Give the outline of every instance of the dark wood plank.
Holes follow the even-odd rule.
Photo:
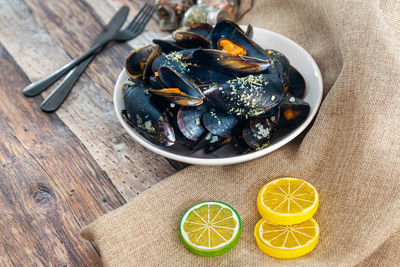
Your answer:
[[[0,117],[0,262],[0,266],[29,266],[33,265],[52,266],[93,266],[99,263],[98,253],[90,243],[79,239],[80,229],[100,216],[122,205],[125,201],[112,184],[109,178],[99,167],[84,146],[60,120],[56,115],[49,116],[36,110],[42,98],[30,99],[23,97],[20,91],[21,85],[28,82],[27,78],[3,47],[0,46]]]
[[[83,75],[72,91],[69,97],[57,114],[62,121],[66,124],[93,156],[99,165],[108,175],[117,189],[126,199],[130,199],[153,185],[162,179],[176,172],[166,159],[147,150],[133,141],[118,122],[114,110],[112,102],[104,96],[104,90],[85,75]],[[17,63],[31,80],[36,80],[48,74],[69,61],[70,58],[49,33],[62,36],[60,44],[71,42],[63,29],[60,34],[56,27],[57,23],[63,24],[63,19],[79,28],[75,31],[81,31],[87,25],[72,21],[77,20],[75,13],[71,14],[57,5],[45,13],[42,8],[46,10],[50,7],[42,7],[32,0],[30,8],[23,0],[2,0],[0,11],[0,41],[13,57]],[[80,11],[79,15],[86,18],[98,26],[87,26],[94,31],[100,29],[98,22],[90,13]],[[78,42],[79,46],[88,46],[90,42],[89,38],[82,38],[86,43]],[[37,21],[41,21],[42,26],[54,24],[54,28],[49,28],[47,32]],[[71,8],[75,6],[75,2],[69,1],[61,2]],[[19,91],[29,82],[18,85]],[[38,105],[34,108],[34,112],[41,112]],[[121,70],[113,67],[113,73],[117,73]],[[53,2],[47,1],[43,3],[53,6]],[[42,19],[36,19],[36,15],[41,15]],[[58,13],[63,15],[58,16],[52,15]],[[50,21],[57,20],[56,24]],[[81,5],[83,9],[87,5]],[[47,15],[50,11],[51,15]]]
[[[110,16],[105,21],[97,14],[92,5],[88,4],[82,0],[81,1],[73,0],[49,1],[32,0],[25,0],[31,9],[38,21],[42,26],[60,45],[71,57],[76,57],[80,55],[89,48],[92,41],[101,30],[103,25],[108,22],[112,15],[117,11],[120,6],[107,10]],[[125,43],[117,44],[114,43],[108,47],[98,56],[94,60],[92,64],[87,68],[86,72],[90,78],[94,82],[103,89],[104,94],[111,100],[116,79],[124,64],[125,59],[132,47]],[[149,44],[153,38],[160,36],[148,30],[135,40],[129,43],[137,48]],[[142,5],[141,1],[130,1],[130,20],[137,13]],[[147,29],[157,29],[156,24],[153,20],[149,25]],[[103,2],[101,0],[95,2]],[[101,13],[101,10],[96,11]]]

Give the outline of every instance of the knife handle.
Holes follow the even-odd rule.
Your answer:
[[[93,55],[88,58],[82,62],[76,67],[68,73],[62,81],[46,98],[41,104],[41,110],[45,112],[50,113],[56,111],[61,105],[63,103],[75,84],[86,68],[95,56]]]
[[[23,94],[27,96],[35,96],[41,93],[65,74],[81,62],[89,57],[93,54],[97,52],[98,49],[102,47],[113,39],[109,38],[102,42],[98,43],[92,47],[82,55],[80,57],[76,58],[67,64],[50,75],[25,87],[23,90]]]

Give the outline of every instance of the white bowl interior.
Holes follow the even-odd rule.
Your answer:
[[[122,92],[121,88],[122,84],[128,78],[124,70],[122,70],[115,85],[114,94],[114,104],[117,115],[120,122],[130,135],[135,140],[143,146],[156,153],[171,159],[191,164],[204,165],[222,165],[233,164],[248,161],[265,155],[279,148],[292,140],[302,132],[310,123],[316,114],[322,99],[323,87],[321,73],[316,63],[313,59],[310,54],[295,42],[279,34],[263,29],[255,27],[253,40],[262,47],[276,50],[281,52],[289,59],[291,63],[304,77],[306,84],[306,90],[304,100],[310,104],[310,112],[307,118],[303,123],[293,130],[280,136],[274,137],[271,141],[271,145],[261,150],[246,154],[241,154],[230,145],[226,145],[213,153],[207,154],[201,151],[193,153],[183,145],[176,144],[170,147],[166,147],[153,144],[142,136],[124,121],[121,115],[121,111],[125,108],[124,102],[122,98]]]

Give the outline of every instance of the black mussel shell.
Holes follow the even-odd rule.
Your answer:
[[[303,100],[297,97],[290,95],[286,95],[282,100],[280,105],[280,109],[279,128],[284,128],[296,126],[300,125],[307,117],[310,111],[310,105]]]
[[[156,76],[150,76],[149,79],[149,83],[152,89],[160,89],[165,88],[165,85],[162,84]]]
[[[242,136],[244,140],[249,147],[253,149],[261,149],[267,147],[269,144],[269,140],[274,128],[269,122],[268,119],[262,118],[250,118],[245,124],[243,128]]]
[[[222,38],[226,38],[231,41],[235,43],[239,44],[246,48],[247,56],[252,57],[259,59],[266,60],[267,58],[266,54],[263,48],[262,48],[248,37],[240,28],[237,24],[227,19],[223,19],[217,23],[212,32],[210,33],[212,46],[216,50],[218,47],[218,41]]]
[[[278,125],[280,116],[280,105],[276,105],[276,106],[270,109],[263,114],[259,117],[262,118],[266,120],[270,123],[272,127],[276,127]]]
[[[183,74],[187,77],[189,77],[188,74],[189,71],[188,66],[188,62],[192,61],[193,53],[196,50],[192,49],[187,49],[185,50],[180,51],[176,52],[173,52],[167,55],[163,54],[155,58],[152,64],[152,72],[154,73],[158,71],[159,67],[163,66],[168,67],[174,70],[179,73]]]
[[[203,105],[195,107],[181,107],[178,112],[177,117],[177,122],[180,132],[188,139],[196,142],[205,131],[204,127],[202,126],[201,119],[206,109]]]
[[[216,151],[225,145],[231,142],[233,138],[231,136],[223,138],[219,137],[219,140],[213,143],[209,143],[209,144],[204,150],[205,153],[212,153]]]
[[[269,61],[271,64],[271,71],[272,73],[274,69],[275,70],[277,75],[281,79],[285,86],[285,87],[288,86],[289,82],[289,73],[290,63],[286,56],[283,54],[275,50],[269,49],[264,50],[266,51]]]
[[[204,149],[205,154],[206,153],[211,153],[215,151],[231,141],[233,139],[230,137],[220,137],[206,131],[205,131],[195,144],[193,149],[191,150],[194,152]]]
[[[125,118],[129,124],[139,131],[148,139],[157,144],[169,146],[175,143],[175,134],[168,117],[162,107],[158,105],[154,105],[151,99],[153,97],[145,91],[149,88],[140,80],[134,80],[129,82],[124,83],[122,87],[124,94],[124,100],[126,109]]]
[[[179,28],[172,33],[172,36],[177,43],[179,45],[183,47],[189,48],[208,47],[210,46],[210,42],[207,38],[212,29],[212,26],[208,24],[195,24],[193,25]]]
[[[188,66],[189,70],[189,74],[192,78],[195,83],[199,85],[205,85],[215,83],[219,84],[224,83],[231,79],[235,78],[235,76],[227,74],[204,68],[198,67],[199,66],[190,65],[192,66]]]
[[[193,52],[193,62],[199,65],[200,67],[213,70],[231,75],[241,76],[246,75],[263,73],[267,72],[270,65],[270,62],[258,59],[245,56],[236,56],[226,52],[218,50],[210,49],[200,49]]]
[[[245,34],[245,35],[251,39],[253,38],[254,30],[253,31],[253,26],[249,24],[247,27]]]
[[[292,66],[290,66],[289,73],[289,85],[287,91],[287,93],[299,98],[303,98],[304,97],[305,89],[305,81],[303,77],[298,71],[297,69]]]
[[[144,47],[131,51],[125,62],[125,67],[127,75],[131,78],[135,79],[139,78],[144,79],[150,75],[152,63],[154,59],[162,53],[160,46],[156,45],[149,45]]]
[[[153,39],[153,43],[159,45],[161,48],[163,53],[168,54],[172,52],[180,51],[185,49],[184,47],[180,46],[176,43],[176,41],[167,40],[159,39]]]
[[[223,109],[226,112],[238,116],[252,117],[259,116],[280,103],[284,92],[284,88],[282,83],[278,84],[271,74],[261,74],[259,75],[251,75],[244,77],[231,80],[226,83],[215,86],[204,91],[205,99],[206,103],[210,106]]]
[[[194,82],[183,75],[165,66],[160,66],[157,72],[158,79],[165,85],[165,89],[157,90],[152,89],[147,91],[153,94],[165,97],[172,102],[184,106],[195,106],[199,105],[203,103],[203,93]]]
[[[204,112],[202,119],[204,126],[208,131],[214,135],[225,137],[228,137],[233,135],[236,127],[238,123],[239,119],[233,115],[225,112],[221,112],[220,110],[216,109],[212,109]]]

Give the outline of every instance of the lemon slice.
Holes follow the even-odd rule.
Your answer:
[[[262,219],[256,225],[254,233],[258,247],[265,253],[270,256],[278,258],[296,258],[311,252],[315,247],[319,238],[319,227],[316,221],[312,218],[299,224],[289,225],[280,225],[274,224]]]
[[[287,177],[274,180],[264,186],[259,192],[257,200],[257,208],[262,217],[273,223],[281,225],[289,225],[303,222],[311,218],[315,213],[319,204],[319,197],[317,191],[312,185],[305,181],[300,179]]]
[[[217,256],[227,252],[235,246],[241,233],[241,221],[237,212],[231,207],[224,203],[216,201],[209,201],[199,203],[187,210],[182,217],[179,228],[180,228],[180,236],[186,248],[194,254],[202,256]]]

